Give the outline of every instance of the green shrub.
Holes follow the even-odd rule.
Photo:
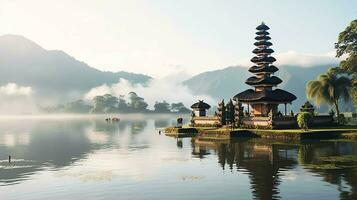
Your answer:
[[[340,114],[338,117],[338,122],[340,125],[344,125],[348,123],[348,121],[343,114]]]
[[[309,112],[300,112],[297,117],[297,123],[300,128],[304,130],[308,130],[311,125],[312,125],[313,117],[311,113]]]

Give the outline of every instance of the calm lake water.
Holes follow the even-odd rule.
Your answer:
[[[16,200],[41,199],[96,199],[239,199],[357,199],[357,143],[345,141],[306,141],[302,142],[270,141],[259,139],[245,139],[219,142],[205,141],[195,138],[174,139],[158,133],[159,129],[175,123],[175,116],[121,116],[122,120],[118,123],[106,123],[103,116],[96,117],[36,118],[0,119],[0,200],[12,199]],[[8,155],[12,155],[12,162],[8,164]]]

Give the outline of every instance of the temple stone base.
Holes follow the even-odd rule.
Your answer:
[[[221,122],[219,117],[217,116],[207,116],[203,117],[192,117],[191,122],[191,126],[196,127],[219,127],[221,126]]]
[[[245,128],[251,128],[272,129],[285,129],[298,128],[297,120],[297,116],[284,116],[280,117],[273,117],[275,118],[267,117],[245,117],[242,121],[242,126]],[[334,124],[333,117],[334,116],[328,115],[320,115],[318,116],[314,116],[313,118],[313,122],[312,126],[315,127],[330,126]]]

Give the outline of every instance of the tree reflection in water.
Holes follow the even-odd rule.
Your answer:
[[[311,172],[318,174],[323,177],[324,181],[337,186],[340,193],[340,199],[357,199],[357,144],[354,142],[340,142],[328,142],[308,143],[304,143],[299,150],[299,160],[300,164],[304,166]]]
[[[83,159],[89,154],[96,150],[108,148],[114,146],[118,148],[120,146],[116,141],[116,136],[122,132],[126,132],[130,133],[128,144],[135,144],[136,136],[144,130],[147,124],[146,120],[123,120],[119,122],[106,123],[103,119],[95,119],[90,120],[76,119],[50,120],[36,120],[23,123],[19,126],[20,121],[12,120],[7,121],[0,126],[0,185],[7,185],[20,183],[39,171],[48,170],[48,167],[55,171],[59,170],[64,167],[69,166],[79,160]],[[12,155],[13,161],[11,164],[7,163],[8,155]]]
[[[217,156],[218,162],[224,171],[228,167],[231,171],[235,169],[249,174],[251,188],[255,199],[280,199],[279,192],[279,187],[283,174],[281,172],[295,168],[299,165],[303,166],[309,171],[317,174],[322,177],[327,182],[337,186],[340,193],[340,199],[357,199],[357,144],[352,142],[326,142],[316,141],[308,143],[304,142],[289,142],[258,139],[242,140],[218,141],[208,141],[197,138],[193,138],[191,143],[193,148],[192,155],[195,157],[204,158],[213,151]],[[328,166],[332,165],[338,167],[333,169],[325,168],[320,167],[325,166],[327,161],[330,162]],[[347,190],[344,186],[348,185],[351,189]],[[349,159],[343,159],[346,155]]]

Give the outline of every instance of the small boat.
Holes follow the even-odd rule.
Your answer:
[[[112,120],[113,121],[115,121],[119,122],[120,120],[120,118],[113,117]]]
[[[112,118],[106,118],[105,121],[110,122],[110,121],[115,122],[119,122],[120,120],[120,118],[114,117]]]

